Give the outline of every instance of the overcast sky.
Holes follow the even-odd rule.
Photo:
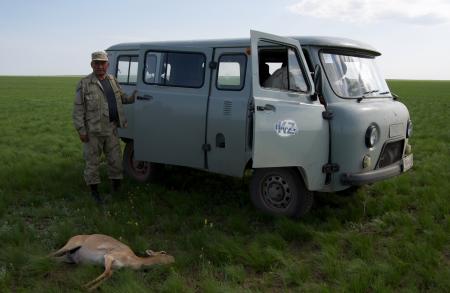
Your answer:
[[[82,75],[90,73],[90,53],[121,42],[229,38],[248,38],[250,29],[281,35],[312,35],[346,37],[366,42],[383,53],[377,62],[387,78],[410,79],[450,79],[450,0],[240,0],[217,1],[211,0],[172,0],[156,1],[132,0],[128,1],[108,0],[85,0],[69,1],[47,0],[32,1],[18,0],[0,0],[0,75]]]

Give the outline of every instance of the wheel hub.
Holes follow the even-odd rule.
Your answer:
[[[134,154],[133,155],[130,159],[131,159],[131,165],[133,169],[136,174],[145,174],[148,172],[149,166],[150,166],[148,162],[134,160]]]
[[[288,184],[282,177],[278,176],[268,176],[263,182],[262,187],[262,191],[263,199],[266,205],[271,208],[282,209],[286,209],[291,201],[292,197],[291,194],[291,190]]]

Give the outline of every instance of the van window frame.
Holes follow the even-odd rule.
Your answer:
[[[301,58],[302,52],[295,46],[288,44],[272,40],[261,39],[260,41],[266,42],[274,45],[283,47],[286,51],[286,56],[289,49],[293,50],[295,54],[296,59],[301,71],[306,87],[305,91],[300,90],[284,89],[274,88],[270,87],[266,87],[258,82],[260,87],[265,90],[278,91],[288,93],[293,93],[306,94],[311,91],[312,85],[309,80],[308,75],[310,75],[310,70],[308,64],[303,63],[303,58]],[[260,46],[258,42],[258,65],[261,61],[260,52],[264,46]],[[289,61],[286,68],[289,73]],[[306,63],[306,58],[305,61]],[[289,83],[289,78],[288,81]]]
[[[134,56],[136,58],[136,62],[139,67],[139,56],[137,55],[126,54],[124,55],[118,55],[116,59],[116,65],[115,72],[115,76],[118,81],[119,84],[124,85],[136,85],[137,83],[137,76],[136,77],[136,82],[130,82],[130,74],[131,64],[131,60]],[[128,65],[127,82],[119,82],[118,78],[119,62],[122,57],[127,57],[129,58],[128,62],[129,64]],[[137,69],[136,74],[137,75],[139,71]]]
[[[217,60],[218,60],[217,65],[215,86],[217,90],[224,91],[242,91],[245,87],[246,78],[247,72],[247,67],[248,59],[246,54],[241,52],[231,53],[233,52],[228,52],[220,55]],[[244,64],[243,77],[242,84],[240,88],[231,88],[233,89],[221,88],[219,87],[218,82],[220,63],[220,59],[225,56],[241,56],[239,55],[244,56],[245,60]]]
[[[336,54],[354,57],[373,59],[375,60],[379,55],[377,55],[369,51],[362,49],[356,49],[336,47],[330,48],[322,48],[317,51],[319,61],[325,75],[328,84],[335,96],[341,99],[348,100],[354,100],[359,98],[357,97],[352,97],[342,96],[337,93],[332,85],[330,81],[329,75],[325,69],[323,59],[323,54]],[[387,96],[365,97],[368,98],[391,98],[391,95],[385,95]],[[388,87],[390,92],[389,85]]]
[[[169,87],[190,88],[202,88],[205,84],[205,79],[207,63],[207,58],[206,54],[202,52],[190,51],[165,50],[157,49],[158,50],[149,49],[144,52],[144,61],[142,71],[142,80],[144,84],[148,85],[152,85]],[[146,82],[145,78],[147,59],[149,51],[150,52],[161,53],[169,53],[190,54],[201,55],[204,59],[205,67],[204,65],[202,77],[202,82],[200,86],[190,86],[174,85],[170,85],[159,83],[152,83]],[[165,62],[167,63],[168,54],[167,54]],[[167,72],[164,73],[167,74]]]

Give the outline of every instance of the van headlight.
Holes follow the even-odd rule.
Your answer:
[[[367,130],[365,136],[365,143],[368,148],[370,148],[374,146],[378,141],[379,137],[379,133],[378,128],[374,125],[370,125]]]
[[[406,137],[408,138],[412,136],[413,128],[413,124],[411,120],[408,120],[407,127]]]

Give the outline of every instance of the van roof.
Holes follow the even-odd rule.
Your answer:
[[[215,48],[238,47],[250,47],[250,38],[243,38],[241,39],[227,39],[205,40],[175,41],[142,42],[124,43],[117,44],[110,47],[106,51],[138,50],[142,46],[165,47],[169,46],[175,48],[203,48],[208,47]],[[307,36],[290,36],[290,38],[298,39],[302,46],[313,46],[335,48],[343,48],[363,50],[377,56],[382,54],[368,44],[354,40],[345,38],[329,37]]]

